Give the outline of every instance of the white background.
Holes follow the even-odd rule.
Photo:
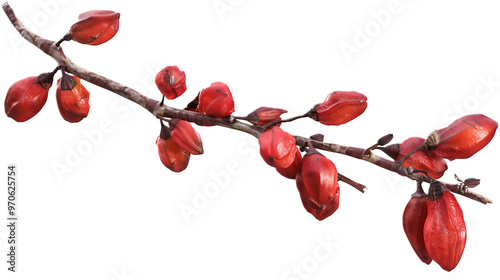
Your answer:
[[[327,154],[343,174],[369,186],[365,195],[342,183],[339,211],[320,223],[303,209],[294,181],[283,178],[261,160],[251,136],[217,127],[199,127],[206,154],[192,157],[187,170],[174,175],[160,163],[155,142],[159,132],[159,122],[145,110],[105,90],[84,83],[90,92],[90,116],[78,124],[65,123],[57,109],[54,86],[43,110],[29,122],[19,123],[1,115],[0,169],[6,173],[7,164],[14,163],[18,166],[18,273],[9,273],[5,261],[0,266],[0,279],[104,279],[108,280],[183,279],[358,279],[379,277],[389,279],[499,279],[500,244],[498,162],[500,139],[494,138],[490,145],[470,159],[451,162],[443,180],[453,182],[453,174],[483,179],[476,190],[495,201],[487,206],[459,196],[468,228],[467,245],[459,266],[449,274],[434,263],[428,266],[418,260],[406,239],[401,224],[401,214],[414,188],[413,182],[369,164],[334,154]],[[58,0],[14,1],[9,2],[26,25],[48,39],[58,40],[76,20],[79,13],[94,9],[110,9],[121,13],[120,30],[114,39],[101,46],[85,46],[65,41],[64,51],[75,63],[128,85],[158,100],[161,96],[154,84],[154,74],[166,65],[178,65],[187,75],[188,91],[169,105],[182,107],[211,82],[222,81],[230,86],[236,105],[235,115],[244,115],[260,106],[282,107],[294,115],[301,114],[335,90],[356,90],[368,96],[368,108],[361,117],[341,127],[326,127],[307,119],[281,126],[291,133],[306,136],[320,132],[325,134],[326,141],[362,147],[370,146],[383,134],[394,133],[396,143],[412,136],[424,137],[432,130],[444,127],[463,114],[482,113],[499,121],[500,79],[499,5],[494,1],[459,2],[455,1],[228,1],[68,1]],[[0,93],[2,100],[11,84],[22,78],[50,71],[56,66],[53,60],[21,39],[4,16],[0,15],[1,74]],[[0,228],[0,260],[6,260],[8,234],[4,219]],[[0,193],[1,216],[6,217],[6,181]],[[347,56],[341,49],[348,44],[357,51]],[[59,178],[53,166],[67,167]],[[481,80],[493,80],[488,92]],[[190,215],[182,215],[181,208],[193,210]],[[328,251],[320,244],[333,243]]]

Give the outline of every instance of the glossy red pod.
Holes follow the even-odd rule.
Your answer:
[[[364,112],[367,106],[367,97],[359,92],[351,91],[336,91],[329,94],[324,101],[316,106],[311,115],[312,118],[326,125],[342,125],[356,118]]]
[[[294,160],[291,165],[285,168],[276,168],[277,172],[279,173],[283,176],[290,179],[295,179],[296,177],[297,172],[302,161],[302,156],[300,151],[296,146],[295,149],[295,156]]]
[[[440,265],[442,269],[449,271],[453,270],[458,264],[462,256],[465,247],[467,235],[465,223],[462,210],[455,197],[451,192],[444,190],[442,196],[433,201],[431,200],[428,201],[428,211],[427,218],[424,225],[424,239],[428,253],[433,260]]]
[[[89,93],[87,89],[82,85],[79,77],[64,74],[58,81],[56,93],[56,99],[59,110],[62,117],[67,121],[72,123],[81,121],[84,118],[88,116],[89,111],[90,107],[89,102]]]
[[[166,167],[172,171],[176,172],[180,172],[186,169],[188,165],[190,157],[190,154],[179,146],[171,137],[167,139],[163,139],[159,136],[156,141],[157,146],[159,155],[161,161],[164,165]]]
[[[304,156],[296,177],[296,184],[298,189],[306,204],[315,209],[324,209],[329,204],[333,202],[338,186],[338,175],[336,167],[333,162],[321,154],[314,148],[311,146],[305,156]]]
[[[287,113],[287,111],[283,109],[267,107],[259,107],[248,115],[247,118],[253,124],[261,126],[273,121],[276,121],[281,120],[281,116],[283,113]]]
[[[229,87],[225,83],[219,82],[213,82],[209,87],[204,89],[200,91],[199,97],[197,111],[204,114],[214,117],[219,118],[225,117],[231,115],[235,111],[234,106],[234,101],[231,93]]]
[[[427,196],[420,187],[412,196],[405,208],[403,214],[403,227],[406,235],[414,251],[421,261],[427,264],[431,264],[432,260],[426,248],[424,238],[424,226],[427,216],[427,210],[428,212],[427,203]]]
[[[287,168],[294,162],[296,153],[296,142],[294,137],[277,126],[273,126],[272,128],[266,131],[260,135],[258,140],[260,148],[260,152],[261,156],[267,164],[273,167],[280,168]]]
[[[48,79],[44,78],[47,73],[45,73],[38,76],[34,76],[25,78],[16,82],[8,89],[4,103],[4,107],[6,115],[18,122],[24,122],[35,116],[44,106],[48,97],[48,92],[52,84],[52,76]]]
[[[189,153],[177,144],[177,143],[170,135],[170,131],[162,122],[162,126],[160,136],[157,138],[156,143],[160,159],[164,166],[171,170],[171,171],[178,172],[184,171],[187,167],[190,159],[190,153]]]
[[[429,176],[436,179],[442,177],[445,172],[448,168],[445,160],[434,153],[434,151],[420,151],[413,154],[403,162],[403,167],[411,167],[415,169],[426,171]],[[406,155],[425,142],[425,139],[418,137],[412,137],[402,142],[399,146],[399,152],[398,157],[395,159],[398,160],[402,158]]]
[[[157,86],[160,91],[167,99],[172,100],[178,97],[184,93],[187,89],[185,72],[180,70],[177,66],[167,66],[158,72],[155,78],[155,82]]]
[[[172,126],[170,132],[171,137],[177,142],[177,144],[189,153],[195,155],[203,154],[204,152],[203,147],[202,140],[199,134],[193,127],[189,122],[182,120],[172,120]]]
[[[102,10],[92,10],[79,15],[79,21],[71,26],[69,33],[73,40],[83,44],[94,45],[99,45],[108,41],[115,36],[118,31],[120,14],[112,11]]]
[[[495,120],[481,114],[473,114],[460,118],[445,128],[437,130],[440,136],[440,141],[434,151],[438,155],[449,160],[460,159],[465,159],[475,154],[487,145],[491,141],[495,134],[498,124]]]

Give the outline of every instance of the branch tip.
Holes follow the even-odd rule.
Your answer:
[[[359,191],[363,193],[367,189],[366,185],[364,185],[354,181],[351,179],[341,174],[338,174],[338,180],[343,182],[349,185],[350,185]]]

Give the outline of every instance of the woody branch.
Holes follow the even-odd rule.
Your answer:
[[[196,112],[174,108],[146,96],[131,88],[93,72],[85,69],[74,63],[65,55],[60,44],[42,37],[28,30],[16,16],[9,4],[5,2],[2,7],[9,20],[22,37],[55,60],[60,68],[64,67],[65,71],[95,85],[108,90],[139,105],[147,110],[157,118],[167,118],[180,119],[200,125],[215,125],[248,133],[258,138],[265,129],[264,127],[245,123],[231,116],[223,118],[217,118]],[[404,168],[400,162],[390,160],[380,157],[365,149],[315,140],[300,136],[295,136],[297,146],[306,147],[308,141],[317,149],[341,154],[366,161],[380,167],[419,182],[426,182],[430,183],[435,180],[410,168]],[[473,192],[459,183],[453,184],[441,182],[446,188],[453,192],[485,204],[493,202],[488,198]],[[366,187],[340,174],[339,179],[363,192]],[[291,121],[306,116],[307,114],[286,120]]]

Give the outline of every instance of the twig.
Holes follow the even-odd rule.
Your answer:
[[[309,116],[309,112],[305,113],[306,114],[301,115],[286,119],[273,121],[268,123],[263,126],[264,128],[264,130],[266,130],[271,127],[278,124],[287,122],[291,122],[301,118],[304,118]]]
[[[257,137],[264,131],[263,127],[244,123],[231,116],[224,118],[215,118],[210,116],[187,110],[181,110],[162,104],[158,101],[145,96],[133,89],[100,75],[85,69],[72,62],[64,53],[61,47],[53,41],[43,38],[27,29],[18,19],[9,4],[6,1],[2,6],[5,13],[14,27],[21,35],[24,38],[56,61],[59,67],[64,67],[67,72],[75,75],[84,80],[100,87],[106,89],[139,105],[147,110],[157,118],[163,119],[168,118],[180,119],[195,123],[199,125],[215,125],[241,131]],[[364,155],[365,149],[323,142],[299,136],[294,136],[298,146],[304,146],[308,140],[315,148],[336,153],[342,154],[369,162],[380,167],[418,181],[430,182],[428,177],[418,173],[414,173],[412,168],[403,168],[400,163],[388,160],[371,153]],[[483,196],[472,192],[467,189],[461,191],[455,184],[441,183],[454,192],[474,200],[484,203],[491,203],[491,200]],[[350,184],[358,187],[363,186],[341,175],[343,179],[352,183]],[[279,122],[285,122],[309,116],[306,114],[285,120]]]
[[[367,189],[367,187],[366,186],[356,182],[349,178],[339,173],[338,176],[338,180],[350,185],[361,192],[364,193],[365,189]]]

